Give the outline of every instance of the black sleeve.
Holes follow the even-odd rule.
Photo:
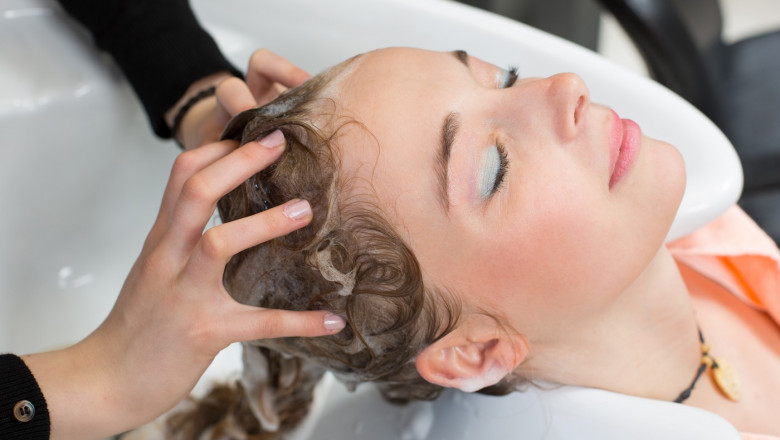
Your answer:
[[[0,439],[7,440],[48,440],[50,435],[50,422],[47,406],[43,395],[34,377],[22,359],[12,354],[0,355]],[[26,410],[27,417],[21,415],[18,420],[15,410],[20,407]],[[34,413],[30,418],[30,408],[34,408]],[[19,421],[29,419],[29,421]]]
[[[90,31],[98,48],[107,51],[115,60],[124,73],[144,107],[154,131],[158,136],[166,138],[172,135],[164,120],[164,114],[183,94],[194,81],[220,71],[228,71],[240,77],[241,73],[229,63],[220,51],[212,37],[199,25],[187,0],[59,0],[66,11],[80,22]]]

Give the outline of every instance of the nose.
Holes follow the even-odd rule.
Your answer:
[[[564,141],[572,140],[577,134],[583,124],[585,113],[590,104],[589,91],[582,78],[575,74],[571,73],[563,73],[549,77],[549,91],[551,100],[554,108],[557,131]]]

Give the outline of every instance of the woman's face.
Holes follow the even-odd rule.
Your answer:
[[[684,189],[684,174],[681,155],[670,145],[640,135],[636,125],[619,119],[611,109],[590,102],[588,89],[579,77],[567,73],[545,78],[518,79],[513,85],[505,70],[464,54],[396,48],[375,51],[362,56],[343,84],[338,100],[344,111],[365,125],[366,130],[349,128],[338,140],[342,161],[342,176],[357,176],[378,199],[380,208],[408,241],[419,260],[427,281],[445,288],[462,299],[466,310],[481,310],[502,317],[518,331],[540,340],[599,314],[639,277],[658,251],[672,221]]]

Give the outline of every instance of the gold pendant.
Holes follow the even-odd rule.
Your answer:
[[[717,366],[713,365],[711,368],[711,374],[714,381],[720,391],[732,401],[737,401],[740,399],[742,391],[742,385],[738,374],[736,370],[729,362],[722,358],[719,358],[714,361]]]

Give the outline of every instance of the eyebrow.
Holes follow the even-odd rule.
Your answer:
[[[435,166],[437,175],[439,182],[439,199],[445,211],[448,212],[450,205],[448,186],[448,171],[451,154],[452,146],[459,127],[459,114],[455,112],[451,112],[446,117],[442,125],[439,152]]]
[[[439,153],[436,161],[435,168],[439,185],[438,198],[445,212],[449,213],[450,202],[449,198],[448,171],[452,148],[459,126],[459,114],[456,112],[450,112],[445,118],[443,122],[441,132]],[[461,50],[455,50],[450,53],[465,66],[469,68],[467,51]]]

